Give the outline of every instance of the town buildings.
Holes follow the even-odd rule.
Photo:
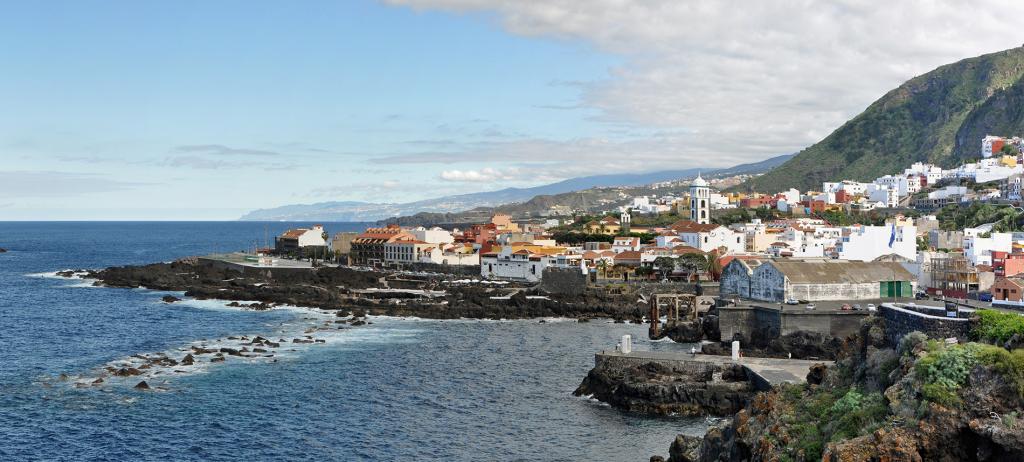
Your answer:
[[[301,228],[291,229],[283,233],[275,238],[275,251],[279,253],[286,254],[301,252],[312,248],[325,249],[327,245],[327,235],[322,225],[317,224],[309,228]]]

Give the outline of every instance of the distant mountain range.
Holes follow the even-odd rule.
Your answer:
[[[573,178],[545,185],[527,188],[509,188],[493,191],[448,196],[406,203],[375,203],[352,201],[335,201],[310,204],[287,205],[273,208],[255,210],[243,216],[239,220],[250,221],[375,221],[393,217],[414,215],[423,212],[450,213],[464,211],[480,207],[490,207],[528,201],[537,196],[555,195],[598,187],[635,186],[691,178],[702,172],[707,176],[723,177],[745,174],[760,174],[782,164],[790,158],[792,154],[774,157],[763,161],[721,169],[691,169],[622,174],[599,175]]]
[[[821,141],[805,149],[781,166],[733,189],[774,193],[794,186],[802,190],[820,188],[822,182],[849,179],[867,181],[886,174],[898,173],[915,162],[929,162],[951,168],[966,159],[980,157],[981,140],[986,135],[1020,136],[1024,130],[1024,48],[1015,48],[948,64],[909,80],[883,96]]]

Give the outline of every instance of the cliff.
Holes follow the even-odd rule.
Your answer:
[[[983,461],[1024,460],[1024,422],[1019,421],[1024,395],[1024,350],[1008,350],[999,346],[977,343],[949,345],[914,332],[905,336],[896,346],[887,341],[884,322],[879,318],[868,318],[857,336],[847,341],[838,364],[826,371],[813,369],[805,386],[786,386],[756,396],[724,426],[710,429],[702,440],[681,437],[671,444],[670,461],[767,461],[771,460],[878,461]]]

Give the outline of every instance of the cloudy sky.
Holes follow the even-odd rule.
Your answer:
[[[8,2],[0,20],[0,220],[53,219],[234,219],[250,209],[333,200],[402,202],[449,194],[535,185],[581,175],[674,168],[726,166],[793,152],[814,143],[899,83],[947,62],[1022,45],[1014,30],[1024,8],[1021,1],[838,1],[412,0],[152,2],[76,1]]]

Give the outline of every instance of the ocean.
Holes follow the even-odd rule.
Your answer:
[[[240,222],[0,222],[0,280],[0,460],[532,460],[646,460],[653,454],[665,455],[676,433],[703,434],[705,418],[654,418],[628,414],[571,393],[593,365],[595,351],[612,348],[621,334],[633,334],[635,349],[689,349],[679,344],[646,342],[646,326],[603,322],[427,320],[373,317],[373,324],[327,333],[323,344],[289,345],[272,358],[229,358],[225,362],[150,371],[145,379],[153,390],[134,390],[138,378],[111,379],[92,385],[102,368],[133,362],[132,355],[162,353],[179,360],[190,345],[224,343],[229,336],[293,337],[327,321],[324,313],[299,307],[257,312],[228,307],[224,302],[187,300],[169,305],[160,301],[165,292],[90,287],[88,281],[54,277],[58,270],[150,263],[203,254],[250,248],[296,224]],[[329,233],[362,229],[366,224],[324,223]]]

